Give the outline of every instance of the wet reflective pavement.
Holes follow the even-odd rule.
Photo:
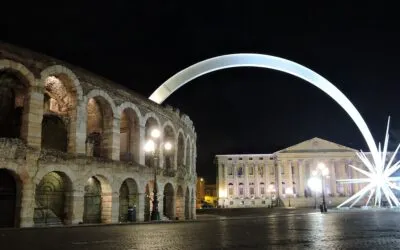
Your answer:
[[[195,222],[183,222],[154,224],[87,226],[63,228],[33,229],[22,229],[0,230],[0,249],[110,249],[384,249],[400,249],[400,212],[392,211],[366,211],[362,210],[350,211],[331,211],[326,214],[322,214],[318,212],[301,210],[271,210],[266,212],[236,214],[234,216],[227,214],[223,216],[207,215],[200,215],[200,220]]]

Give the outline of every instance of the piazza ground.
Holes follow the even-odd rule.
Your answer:
[[[400,242],[400,212],[393,210],[367,211],[358,209],[352,210],[330,210],[327,214],[322,214],[314,210],[298,209],[237,209],[235,210],[228,210],[223,214],[200,214],[197,221],[178,222],[157,224],[145,223],[134,225],[76,226],[60,228],[48,228],[8,229],[0,230],[0,240],[2,248],[7,249],[147,249],[379,249],[398,249]]]

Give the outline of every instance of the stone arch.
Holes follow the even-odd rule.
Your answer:
[[[168,219],[173,220],[175,216],[174,209],[174,200],[175,198],[173,185],[170,183],[166,183],[168,184],[165,184],[163,192],[163,215],[168,218]]]
[[[276,70],[290,74],[300,78],[308,82],[322,90],[337,102],[349,115],[355,123],[361,132],[368,146],[376,165],[382,165],[377,146],[369,129],[366,123],[359,112],[346,96],[337,88],[331,83],[320,75],[310,69],[289,60],[278,57],[268,55],[243,53],[244,54],[234,54],[219,56],[202,61],[186,68],[177,73],[165,82],[153,92],[149,99],[160,104],[171,94],[185,84],[190,81],[205,74],[219,70],[237,67],[253,67],[266,68]]]
[[[189,174],[192,174],[192,165],[191,156],[192,148],[191,139],[189,135],[188,135],[185,142],[185,164],[189,172]]]
[[[177,152],[177,164],[179,167],[185,165],[185,141],[183,131],[184,130],[180,129],[178,130],[177,145],[176,144]]]
[[[108,180],[102,175],[92,175],[87,181],[84,188],[84,202],[83,223],[111,223],[112,207],[112,193],[111,186]]]
[[[68,133],[68,152],[72,153],[76,153],[76,142],[77,126],[79,118],[78,115],[78,107],[83,99],[83,93],[81,85],[75,74],[69,69],[61,65],[54,65],[47,68],[41,72],[41,79],[40,83],[44,89],[44,98],[43,111],[44,119],[46,115],[58,116],[65,121],[65,128]],[[42,142],[44,137],[48,137],[43,140],[47,141],[53,138],[51,135],[42,134]],[[42,124],[42,128],[45,132],[47,128],[43,128],[43,122]],[[48,145],[41,145],[43,146],[48,148]]]
[[[35,77],[33,73],[26,67],[22,64],[15,61],[10,60],[6,59],[0,59],[0,71],[7,70],[11,70],[19,73],[26,78],[29,84],[29,86],[35,86],[36,84]]]
[[[146,126],[147,121],[152,118],[156,121],[159,127],[161,126],[161,124],[160,120],[157,115],[153,112],[150,112],[146,113],[142,120],[142,126]]]
[[[42,79],[41,83],[44,86],[46,78],[50,76],[57,75],[64,75],[69,78],[76,91],[76,95],[78,100],[83,100],[83,92],[81,84],[77,76],[68,68],[62,65],[52,65],[54,66],[50,66],[43,70],[40,74]]]
[[[134,179],[130,178],[128,178],[124,180],[119,189],[119,221],[122,222],[132,221],[136,221],[136,218],[137,210],[139,207],[139,189],[137,183]],[[128,217],[128,209],[133,209],[133,217]]]
[[[114,130],[115,106],[113,102],[110,103],[110,98],[107,94],[93,90],[88,94],[87,99],[87,129],[86,150],[88,156],[101,157],[112,159],[113,151]],[[94,95],[97,93],[99,95]]]
[[[138,112],[130,106],[125,105],[120,107],[119,111],[120,115],[120,161],[134,161],[139,162],[140,146],[140,123],[141,125],[140,113],[136,113]]]
[[[184,210],[185,206],[184,201],[185,203],[184,193],[183,189],[181,185],[178,185],[176,195],[176,201],[175,206],[176,210],[175,215],[178,220],[181,220],[185,218],[185,212]]]
[[[166,121],[168,122],[165,122],[162,128],[162,141],[165,146],[165,143],[170,143],[172,144],[172,148],[168,150],[164,147],[161,147],[161,154],[162,158],[163,168],[167,170],[172,170],[176,169],[176,154],[177,150],[176,145],[177,145],[176,140],[176,131],[173,125],[170,121]]]
[[[158,118],[152,113],[148,113],[143,120],[145,122],[143,126],[144,126],[145,130],[145,134],[144,136],[146,141],[154,138],[151,138],[151,131],[154,129],[160,129],[160,122]],[[148,166],[154,167],[156,165],[158,168],[160,161],[160,159],[161,151],[157,158],[157,162],[154,162],[153,160],[153,156],[149,153],[146,152],[145,157],[145,165]]]
[[[190,211],[191,213],[190,204],[190,194],[189,187],[187,187],[185,193],[185,205],[184,209],[185,217],[186,220],[190,219]]]
[[[28,137],[27,133],[28,131],[29,121],[23,118],[28,116],[30,103],[29,105],[31,87],[35,84],[33,75],[21,64],[6,60],[9,62],[9,64],[5,63],[4,60],[0,60],[0,137],[15,138],[19,138],[27,141]]]
[[[47,225],[53,225],[70,224],[72,220],[73,210],[73,201],[72,199],[73,185],[71,180],[66,173],[57,171],[52,171],[47,173],[41,178],[39,183],[36,186],[35,197],[35,201],[34,222],[36,226]]]
[[[19,176],[12,170],[5,168],[0,168],[0,228],[5,227],[18,227],[20,223],[20,215],[22,186],[22,182]]]

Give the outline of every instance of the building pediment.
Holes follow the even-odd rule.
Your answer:
[[[309,153],[334,152],[354,152],[358,150],[351,148],[350,148],[333,142],[316,137],[309,140],[304,141],[295,145],[281,150],[275,153]]]

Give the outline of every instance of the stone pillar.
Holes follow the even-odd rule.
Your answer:
[[[118,118],[113,118],[112,121],[112,127],[109,129],[105,129],[104,133],[104,137],[108,139],[109,140],[111,140],[104,143],[104,147],[105,147],[109,158],[119,161],[120,159],[120,119]]]
[[[41,125],[43,117],[43,104],[44,100],[43,89],[39,87],[31,87],[28,94],[24,104],[24,109],[22,117],[21,138],[26,141],[27,145],[34,148],[41,149]]]
[[[71,205],[71,214],[70,223],[73,224],[78,224],[81,222],[83,222],[84,206],[84,193],[83,189],[81,190],[76,190],[68,193],[69,198],[72,204]]]
[[[329,168],[330,184],[330,188],[332,196],[337,196],[337,187],[336,182],[337,178],[336,177],[335,166],[335,162],[331,160]]]
[[[86,154],[85,141],[86,143],[87,133],[87,101],[85,100],[83,101],[79,101],[79,103],[77,103],[76,112],[77,112],[76,116],[76,129],[75,134],[76,132],[75,139],[75,150],[77,154],[81,154],[82,155]]]
[[[276,169],[277,185],[276,185],[278,197],[281,197],[282,195],[282,180],[281,169],[282,165],[281,167],[281,162],[278,161],[277,164]]]
[[[101,222],[104,223],[111,223],[112,221],[113,200],[113,194],[111,193],[102,193],[101,199],[102,203],[101,209],[102,207],[101,214]],[[119,207],[119,199],[117,199],[117,202]]]
[[[111,222],[114,223],[118,223],[119,221],[119,194],[118,192],[114,192],[112,195],[112,199],[111,216]]]
[[[300,197],[302,197],[304,196],[305,188],[305,175],[304,170],[305,172],[304,165],[304,161],[298,161],[298,184],[299,190],[297,195]]]
[[[250,197],[249,186],[250,188],[249,183],[248,173],[249,171],[247,163],[245,164],[243,164],[243,170],[245,175],[244,178],[244,197]]]
[[[293,191],[293,175],[294,173],[292,171],[292,166],[293,162],[291,161],[287,161],[286,167],[287,171],[287,179],[288,185],[286,185],[286,187],[292,188]]]
[[[145,200],[146,194],[144,193],[139,193],[139,200],[137,208],[137,221],[144,221],[145,212],[145,208],[146,198]]]
[[[145,165],[145,154],[146,152],[144,151],[145,139],[145,127],[141,125],[140,124],[139,131],[139,146],[138,144],[139,150],[139,162],[141,165]]]
[[[21,196],[21,206],[19,224],[20,222],[20,227],[30,227],[34,226],[34,208],[36,207],[35,202],[35,184],[30,181],[28,182],[23,183],[22,187]]]

